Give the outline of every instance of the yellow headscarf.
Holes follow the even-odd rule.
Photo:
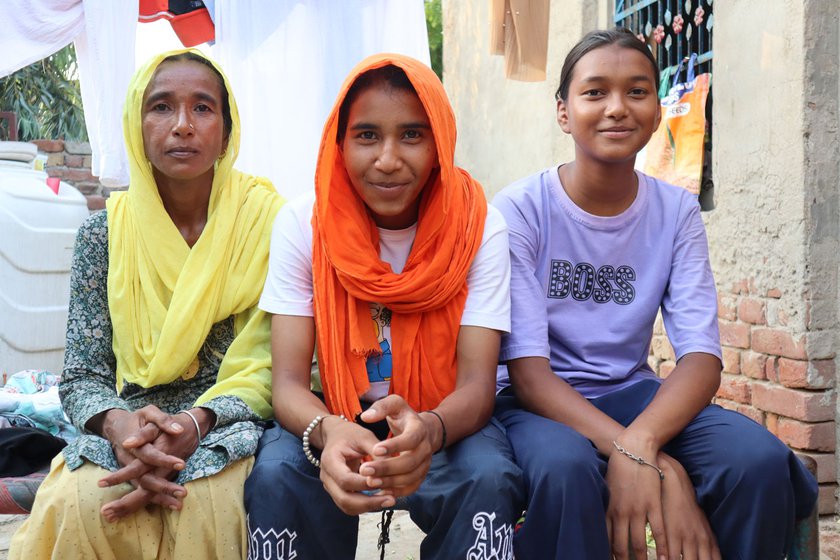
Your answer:
[[[216,384],[196,401],[196,406],[222,395],[236,395],[263,418],[271,415],[270,318],[256,307],[266,277],[271,226],[282,201],[268,180],[237,172],[232,167],[238,153],[240,137],[239,115],[229,82],[216,64],[212,65],[223,75],[233,124],[226,152],[216,163],[206,225],[198,241],[190,249],[165,210],[143,146],[141,113],[143,95],[159,64],[167,57],[188,51],[206,58],[199,50],[180,49],[155,56],[135,74],[129,88],[124,109],[123,124],[130,169],[130,189],[126,192],[114,193],[107,202],[109,243],[108,300],[113,328],[113,349],[116,357],[118,389],[127,381],[147,388],[193,377],[198,370],[198,353],[213,325],[233,315],[235,338],[221,362]]]

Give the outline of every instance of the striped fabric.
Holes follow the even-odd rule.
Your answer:
[[[0,478],[0,514],[26,514],[30,512],[38,488],[46,476],[47,472],[39,472],[27,476]]]

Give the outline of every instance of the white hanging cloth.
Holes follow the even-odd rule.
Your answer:
[[[229,76],[239,106],[242,125],[241,151],[236,167],[243,171],[269,177],[283,196],[292,197],[313,189],[315,164],[323,125],[343,80],[354,65],[366,56],[380,52],[394,52],[408,55],[430,64],[423,0],[304,0],[268,3],[263,0],[215,0],[216,44],[211,51]]]
[[[98,177],[101,184],[107,187],[121,187],[129,184],[129,175],[122,128],[122,109],[129,83],[135,69],[135,37],[139,8],[137,2],[105,0],[84,0],[85,18],[84,30],[76,39],[75,46],[79,65],[80,85],[87,129],[92,151],[92,174]]]
[[[84,12],[82,0],[1,0],[0,5],[0,24],[2,28],[0,39],[0,78],[9,75],[17,70],[51,55],[73,41],[84,27]]]
[[[92,151],[92,174],[99,177],[101,183],[108,187],[128,185],[128,171],[122,132],[122,106],[130,78],[134,70],[134,45],[138,6],[136,2],[105,0],[1,0],[0,5],[0,20],[4,29],[0,35],[0,78],[53,54],[75,40],[81,91],[87,129]]]

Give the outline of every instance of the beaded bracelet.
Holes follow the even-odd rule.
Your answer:
[[[647,461],[641,457],[634,454],[628,451],[618,443],[613,440],[613,444],[620,454],[624,455],[642,465],[646,465],[654,469],[658,472],[660,480],[665,480],[665,476],[662,470],[657,466]]]
[[[445,449],[447,441],[447,433],[445,424],[440,414],[433,410],[427,410],[422,412],[424,412],[432,414],[437,417],[440,422],[442,430],[442,438],[440,448],[434,453],[438,453]]]
[[[319,415],[312,420],[303,433],[302,438],[302,447],[304,454],[308,461],[316,467],[320,469],[320,460],[313,455],[310,446],[310,435],[314,430],[328,415],[323,416]],[[338,416],[343,420],[347,422],[347,418],[342,414]]]
[[[197,419],[191,411],[187,410],[181,410],[177,414],[183,413],[189,416],[194,424],[197,431],[198,442],[200,443],[203,437],[201,431],[199,423]]]

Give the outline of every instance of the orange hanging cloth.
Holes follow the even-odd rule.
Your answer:
[[[456,345],[467,294],[467,274],[482,240],[488,206],[481,185],[463,170],[454,166],[456,131],[454,115],[441,82],[429,67],[411,58],[394,54],[381,54],[367,58],[351,71],[325,124],[316,171],[316,201],[313,216],[313,274],[314,304],[321,379],[328,408],[353,420],[361,410],[359,397],[370,388],[365,365],[367,357],[380,353],[368,302],[380,303],[392,310],[392,375],[390,392],[401,396],[417,411],[432,409],[454,389],[456,376]],[[350,182],[337,141],[339,110],[350,87],[362,73],[388,65],[398,66],[406,73],[428,115],[437,148],[439,169],[434,170],[422,193],[416,237],[402,274],[395,274],[389,265],[379,258],[379,231]]]

